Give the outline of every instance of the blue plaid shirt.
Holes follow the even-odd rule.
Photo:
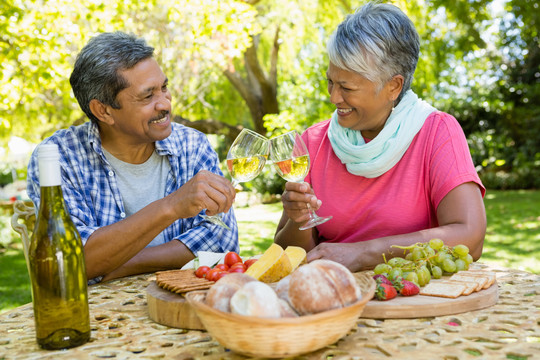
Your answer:
[[[91,122],[87,122],[81,125],[60,130],[42,143],[55,143],[59,145],[63,195],[70,214],[85,244],[91,234],[99,228],[115,223],[126,217],[123,203],[114,170],[106,159],[103,153],[97,125]],[[217,155],[204,134],[198,131],[173,122],[171,135],[165,139],[155,143],[157,154],[168,157],[172,170],[166,179],[166,195],[174,192],[201,170],[207,170],[222,176]],[[199,251],[223,252],[232,251],[239,252],[238,230],[233,208],[222,217],[232,231],[205,221],[200,215],[191,218],[179,219],[164,230],[165,239],[182,241],[195,255]],[[27,193],[38,209],[40,193],[37,154],[37,148],[32,155],[28,168],[28,180]]]

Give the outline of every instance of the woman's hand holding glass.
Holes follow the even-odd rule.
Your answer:
[[[233,188],[241,182],[247,182],[259,175],[264,167],[269,151],[269,140],[265,137],[249,129],[243,129],[231,146],[228,152],[226,161],[228,170],[231,176]],[[211,216],[207,215],[202,215],[203,218],[213,223],[224,227],[230,230],[219,214]]]
[[[273,163],[276,170],[281,177],[289,182],[302,183],[309,170],[310,162],[308,150],[300,135],[296,131],[292,131],[285,134],[270,139],[270,158]],[[300,227],[300,230],[306,230],[321,224],[331,219],[333,216],[325,217],[320,217],[315,214],[308,201],[305,205],[309,211],[309,219],[307,223]]]

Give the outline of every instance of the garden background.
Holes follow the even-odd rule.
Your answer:
[[[67,0],[4,0],[0,4],[0,232],[0,312],[31,301],[25,262],[20,241],[9,225],[11,203],[18,198],[25,198],[26,165],[31,148],[55,130],[86,121],[71,91],[68,80],[76,55],[87,41],[98,32],[121,30],[143,36],[156,50],[156,58],[168,76],[173,99],[173,115],[175,121],[207,133],[223,160],[230,144],[242,128],[247,127],[271,137],[294,128],[300,131],[317,122],[328,118],[333,110],[326,89],[326,41],[339,22],[366,1],[331,0],[97,0],[74,2]],[[539,38],[540,6],[536,0],[389,0],[408,14],[421,36],[421,54],[412,90],[436,107],[455,116],[463,127],[479,174],[488,190],[485,200],[488,219],[488,229],[482,261],[540,273],[540,140],[540,42]],[[246,184],[235,206],[238,215],[242,256],[260,253],[270,244],[281,210],[279,198],[284,183],[268,166],[260,177]]]

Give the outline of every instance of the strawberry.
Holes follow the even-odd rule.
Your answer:
[[[376,283],[384,283],[389,285],[393,285],[391,281],[385,276],[381,274],[380,274],[372,276],[374,277],[372,278],[378,282]]]
[[[419,286],[412,282],[411,281],[403,280],[402,285],[403,283],[403,287],[400,291],[400,294],[404,296],[409,296],[416,295],[420,292]]]
[[[399,293],[404,296],[408,296],[417,295],[419,292],[419,286],[415,284],[415,283],[404,279],[400,277],[399,277],[397,278],[396,278],[393,284]]]
[[[383,283],[378,280],[376,289],[375,293],[375,297],[379,300],[389,300],[397,296],[397,290],[391,285],[384,283]]]

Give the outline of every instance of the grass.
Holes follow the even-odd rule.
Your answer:
[[[31,294],[29,278],[25,259],[23,254],[22,247],[12,246],[0,255],[1,262],[0,269],[0,313],[4,310],[11,309],[27,303],[31,302]]]
[[[30,285],[28,273],[22,245],[20,238],[11,228],[10,221],[10,214],[4,209],[0,209],[0,313],[8,309],[14,308],[31,301]]]
[[[540,198],[540,191],[488,191],[485,199],[485,203],[488,220],[488,227],[481,262],[518,269],[540,274]],[[31,301],[29,281],[24,257],[19,237],[12,231],[9,222],[9,216],[5,213],[0,213],[0,313],[24,304]],[[249,256],[261,253],[272,244],[274,232],[282,210],[281,203],[265,205],[255,205],[236,209],[239,226],[240,249],[243,256]]]
[[[488,227],[484,247],[484,251],[480,261],[540,274],[540,191],[519,190],[517,191],[487,191],[485,201]]]
[[[276,227],[282,212],[282,207],[281,202],[267,205],[258,205],[242,208],[235,209],[238,222],[240,247],[242,256],[250,256],[260,254],[270,246],[273,240]]]

